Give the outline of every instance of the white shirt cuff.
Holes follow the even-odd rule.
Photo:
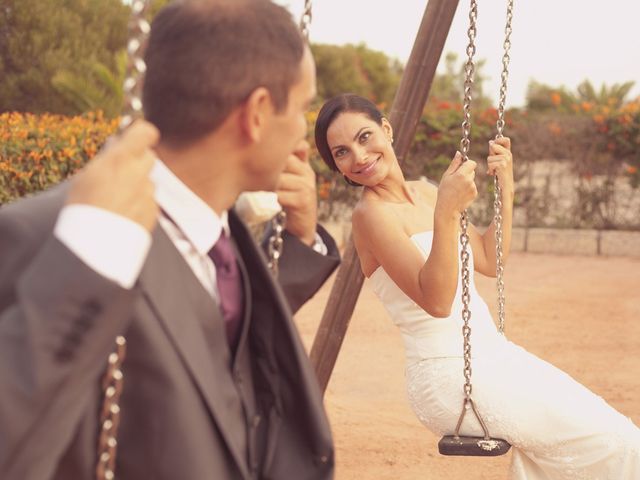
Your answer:
[[[328,249],[322,238],[318,232],[316,232],[315,235],[315,241],[312,247],[313,250],[318,253],[324,256],[328,255]]]
[[[79,204],[71,204],[64,207],[59,214],[54,230],[54,235],[82,261],[97,273],[127,289],[131,289],[140,274],[151,245],[151,236],[147,230],[136,222],[106,210],[94,206]]]

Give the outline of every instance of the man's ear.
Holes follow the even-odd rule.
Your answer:
[[[274,111],[273,104],[270,92],[265,87],[259,87],[253,90],[243,105],[242,109],[242,113],[240,117],[241,127],[243,131],[251,141],[258,142],[263,138],[266,125],[268,120]]]

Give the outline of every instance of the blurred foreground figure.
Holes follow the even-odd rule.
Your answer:
[[[333,477],[334,459],[332,439],[316,380],[291,316],[323,283],[340,261],[333,240],[317,224],[314,176],[308,162],[304,113],[315,94],[315,70],[311,54],[287,11],[266,0],[177,1],[160,12],[154,20],[146,54],[147,70],[143,94],[146,121],[136,122],[68,183],[0,209],[0,476],[3,480],[90,479],[111,474],[96,468],[103,392],[101,382],[118,335],[127,340],[122,397],[115,411],[120,417],[115,475],[118,480],[167,479],[328,479]],[[231,207],[241,191],[275,190],[289,217],[278,284],[273,279],[263,254]]]

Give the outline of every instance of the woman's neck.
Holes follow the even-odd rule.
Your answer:
[[[392,169],[384,180],[373,186],[366,188],[382,201],[394,203],[408,203],[415,204],[415,195],[411,186],[405,179],[403,174],[398,164],[397,168]]]

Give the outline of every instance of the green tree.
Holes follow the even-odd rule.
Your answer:
[[[465,80],[464,61],[458,65],[458,54],[449,51],[444,58],[444,71],[436,73],[430,90],[428,108],[430,108],[434,103],[445,102],[453,104],[462,104],[464,97],[464,84]],[[490,106],[492,102],[490,98],[485,95],[484,88],[486,77],[482,71],[487,61],[482,59],[476,62],[475,67],[472,100],[472,109],[484,109]]]
[[[536,112],[540,112],[552,110],[558,110],[562,112],[568,112],[575,111],[575,105],[585,103],[589,104],[592,108],[597,106],[617,109],[623,106],[629,93],[636,82],[630,81],[609,86],[603,83],[598,91],[589,80],[585,80],[577,86],[575,92],[571,92],[565,86],[554,87],[531,80],[528,86],[527,93],[527,109]]]
[[[557,88],[532,80],[528,84],[526,96],[526,109],[532,112],[543,112],[552,110],[571,111],[571,106],[576,103],[576,99],[575,95],[563,86]]]
[[[338,94],[347,92],[359,94],[379,103],[390,103],[398,86],[402,69],[399,62],[391,59],[381,52],[368,49],[364,44],[339,46],[322,44],[313,44],[311,48],[316,62],[317,73],[318,95],[320,100],[327,99]]]
[[[126,50],[121,50],[116,56],[116,67],[114,72],[105,65],[95,60],[83,62],[82,75],[66,70],[59,70],[52,79],[52,86],[79,112],[102,110],[107,118],[116,118],[121,112],[124,100],[124,91],[123,87],[127,58]]]
[[[94,72],[86,66],[96,62],[102,64],[112,73],[117,74],[116,53],[125,47],[127,32],[127,23],[130,9],[119,0],[4,0],[0,12],[0,112],[10,110],[70,114],[79,113],[77,106],[53,84],[52,80],[57,73],[64,72],[89,81]]]
[[[600,106],[605,106],[616,109],[620,108],[625,102],[627,96],[636,82],[630,81],[620,84],[615,84],[608,86],[603,83],[598,92],[589,80],[584,80],[577,88],[577,96],[580,101],[585,101]]]

